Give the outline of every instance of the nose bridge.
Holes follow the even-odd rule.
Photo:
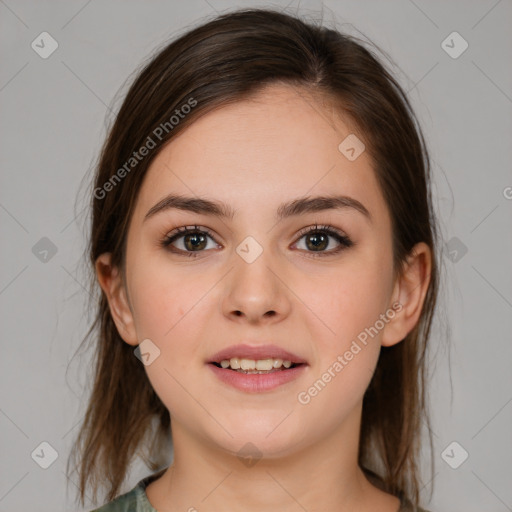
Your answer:
[[[253,237],[248,236],[237,246],[233,258],[234,268],[230,278],[228,288],[224,302],[224,310],[225,314],[238,316],[242,315],[252,320],[269,316],[284,315],[288,313],[289,303],[286,292],[286,288],[278,277],[279,267],[271,250],[265,247]]]

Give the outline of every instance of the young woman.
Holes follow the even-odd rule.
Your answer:
[[[324,511],[393,512],[419,509],[421,482],[418,468],[422,423],[428,426],[425,355],[439,287],[436,224],[431,202],[429,158],[421,130],[403,90],[376,57],[356,39],[280,12],[250,9],[223,15],[190,31],[164,48],[142,69],[129,90],[103,147],[93,190],[90,259],[101,294],[96,320],[89,333],[98,333],[95,378],[85,419],[76,442],[82,504],[88,488],[106,487],[108,502],[98,511]],[[154,472],[121,497],[119,491],[135,456],[140,456]]]

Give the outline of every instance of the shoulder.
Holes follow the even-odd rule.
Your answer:
[[[400,509],[396,512],[431,512],[427,510],[420,507],[415,507],[403,491],[400,491],[396,497],[400,499]],[[385,485],[383,479],[378,474],[366,467],[362,467],[363,472],[372,485],[383,491],[386,491]]]
[[[162,470],[157,473],[140,480],[134,488],[125,494],[119,496],[110,502],[89,512],[157,512],[151,505],[149,501],[145,490],[148,484],[160,476],[165,470]]]
[[[137,491],[137,487],[131,490],[131,491],[119,496],[112,501],[98,508],[91,511],[92,512],[142,512],[144,509],[140,507],[141,503],[140,497]]]

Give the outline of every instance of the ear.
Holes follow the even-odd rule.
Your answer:
[[[133,315],[128,301],[124,284],[118,268],[111,266],[111,253],[104,253],[97,258],[95,265],[97,278],[100,285],[107,298],[109,305],[111,314],[118,331],[120,335],[126,343],[134,346],[138,344]]]
[[[414,246],[407,259],[403,274],[397,278],[389,307],[395,311],[395,316],[387,323],[383,333],[381,346],[392,346],[403,340],[416,325],[420,316],[430,280],[432,257],[430,247],[423,241]]]

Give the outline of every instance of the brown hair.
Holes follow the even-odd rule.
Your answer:
[[[127,231],[134,205],[144,177],[153,159],[166,143],[201,115],[227,104],[240,101],[267,85],[278,82],[310,91],[333,101],[341,113],[353,122],[370,155],[392,219],[394,270],[397,276],[414,245],[422,240],[432,249],[432,266],[429,286],[419,321],[403,342],[382,349],[376,370],[364,397],[359,454],[360,466],[380,476],[385,490],[395,495],[406,494],[418,505],[420,485],[418,465],[422,420],[429,426],[426,396],[426,352],[438,291],[437,229],[431,201],[429,156],[420,127],[404,91],[362,40],[281,12],[263,9],[246,9],[224,14],[186,33],[162,49],[144,65],[129,89],[104,143],[95,174],[89,247],[91,290],[98,291],[93,266],[99,255],[110,251],[113,264],[124,271]],[[95,499],[99,484],[106,484],[108,501],[118,495],[134,456],[139,455],[153,471],[159,467],[156,446],[170,438],[170,414],[154,391],[132,347],[122,340],[113,321],[105,295],[100,293],[95,318],[84,340],[95,332],[95,363],[92,390],[82,426],[76,438],[70,458],[79,456],[79,488],[82,505],[88,484],[93,487]],[[126,164],[150,137],[156,145],[128,171]],[[176,109],[187,114],[172,122]],[[195,107],[181,110],[186,103]],[[432,453],[432,439],[429,428],[430,449]]]

